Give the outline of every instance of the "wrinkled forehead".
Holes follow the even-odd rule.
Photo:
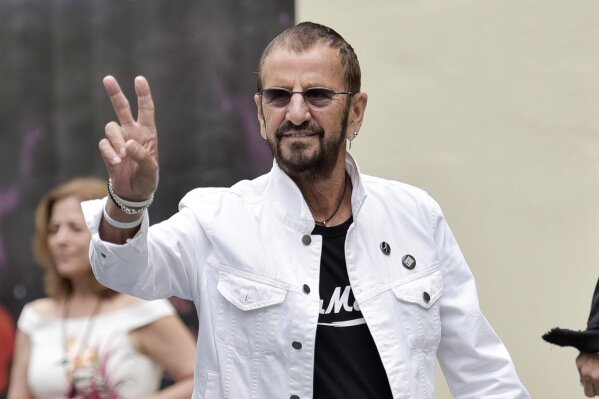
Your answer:
[[[265,58],[262,71],[263,87],[282,87],[292,89],[299,86],[303,88],[318,86],[332,88],[336,90],[344,89],[344,75],[338,50],[326,44],[319,43],[304,49],[298,50],[282,44],[273,49]]]

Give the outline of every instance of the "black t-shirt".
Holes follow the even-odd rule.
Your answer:
[[[373,339],[352,292],[346,266],[344,246],[347,231],[353,219],[351,218],[340,226],[326,227],[316,225],[313,234],[322,235],[323,242],[320,271],[320,312],[316,335],[314,381],[314,399],[346,399],[350,398],[371,399],[393,399],[388,379]]]

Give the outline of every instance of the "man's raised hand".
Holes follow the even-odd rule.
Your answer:
[[[158,141],[154,115],[154,106],[148,82],[144,77],[139,76],[135,78],[135,90],[138,102],[138,113],[137,120],[133,118],[129,102],[114,77],[106,76],[102,81],[108,94],[119,123],[113,121],[108,123],[105,128],[105,138],[100,141],[99,148],[107,168],[114,190],[120,197],[133,201],[140,201],[148,198],[155,192],[158,182]]]

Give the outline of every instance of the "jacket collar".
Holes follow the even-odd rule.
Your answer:
[[[303,234],[310,234],[314,228],[315,222],[310,210],[301,192],[293,180],[280,168],[274,159],[272,168],[268,178],[268,182],[265,193],[268,206],[272,207],[274,214],[280,221]],[[366,197],[366,192],[363,186],[359,169],[357,164],[353,157],[347,152],[345,158],[346,170],[352,182],[352,213],[355,220],[360,209]]]

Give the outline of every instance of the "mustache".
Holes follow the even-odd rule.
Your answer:
[[[304,131],[316,134],[322,137],[324,136],[324,132],[323,128],[316,124],[306,121],[299,125],[295,125],[289,121],[286,121],[277,129],[275,134],[277,138],[281,137],[285,134],[289,132],[298,131]]]

